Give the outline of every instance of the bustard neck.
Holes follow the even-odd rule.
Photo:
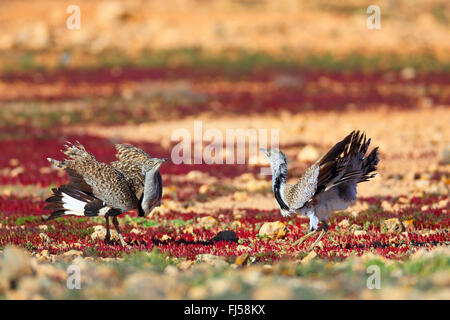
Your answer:
[[[289,210],[289,208],[285,201],[284,196],[284,187],[286,183],[287,171],[287,164],[283,161],[272,173],[272,182],[273,192],[276,199],[279,205],[282,210]]]

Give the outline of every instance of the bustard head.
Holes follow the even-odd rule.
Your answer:
[[[286,166],[287,164],[287,159],[286,155],[277,148],[269,149],[260,148],[260,152],[261,150],[267,157],[270,163],[273,172],[278,171],[282,166]]]
[[[148,173],[155,172],[157,172],[162,164],[163,163],[168,159],[166,158],[151,158],[144,163],[142,167],[142,173],[144,176]]]

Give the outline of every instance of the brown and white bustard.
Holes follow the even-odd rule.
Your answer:
[[[140,149],[130,145],[116,145],[118,160],[109,165],[99,161],[79,143],[73,144],[69,143],[65,145],[66,149],[62,152],[69,158],[61,161],[47,158],[54,166],[64,169],[70,178],[70,183],[52,189],[53,195],[45,200],[50,203],[45,209],[52,210],[51,215],[45,220],[50,220],[64,215],[87,216],[105,216],[107,231],[105,241],[110,242],[109,218],[112,217],[113,223],[118,234],[122,245],[126,245],[120,230],[117,216],[127,211],[135,209],[139,210],[139,216],[147,216],[155,206],[159,206],[161,202],[162,190],[162,182],[159,168],[166,159],[153,158]]]
[[[365,134],[358,131],[353,131],[306,170],[304,174],[295,185],[286,184],[287,172],[287,159],[284,153],[277,149],[260,149],[268,158],[271,166],[272,176],[272,187],[274,195],[283,216],[289,216],[293,213],[306,215],[310,221],[310,233],[296,242],[299,244],[312,235],[319,229],[319,221],[322,225],[322,231],[312,248],[317,244],[328,229],[327,222],[328,216],[335,211],[347,209],[356,199],[357,184],[368,180],[375,176],[374,172],[379,161],[378,154],[378,147],[374,149],[366,156],[371,139],[366,139]]]

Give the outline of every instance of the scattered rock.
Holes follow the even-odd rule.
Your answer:
[[[137,235],[142,235],[143,233],[142,231],[136,228],[134,228],[129,232]]]
[[[188,297],[191,299],[198,300],[202,300],[207,298],[209,294],[209,293],[206,287],[204,286],[194,286],[188,290]]]
[[[94,227],[94,231],[91,235],[91,239],[94,240],[98,239],[104,241],[106,237],[106,229],[105,227],[101,225],[98,225]],[[119,238],[118,234],[116,230],[110,229],[111,240],[114,241],[119,240]]]
[[[348,228],[350,225],[349,221],[346,219],[342,220],[342,221],[338,223],[338,226],[344,229]]]
[[[400,73],[402,79],[405,80],[410,80],[415,78],[416,76],[416,72],[414,68],[410,67],[405,67],[407,68],[402,69]]]
[[[307,145],[299,152],[297,156],[297,160],[300,162],[311,162],[316,161],[319,157],[319,153],[316,148],[310,145]]]
[[[223,241],[238,242],[238,239],[235,232],[231,230],[223,230],[225,231],[220,231],[217,235],[212,238],[211,240],[215,242],[218,241]]]
[[[164,269],[164,273],[170,276],[174,276],[178,275],[179,271],[179,269],[173,265],[169,265]]]
[[[242,219],[244,217],[245,213],[245,211],[238,209],[234,209],[233,211],[233,215],[234,219]]]
[[[381,222],[381,226],[384,227],[387,233],[399,233],[404,231],[404,227],[401,221],[397,218],[391,218],[393,219],[388,219]]]
[[[245,264],[248,260],[249,258],[249,254],[247,253],[245,253],[236,258],[235,263],[236,265],[241,266]]]
[[[242,224],[240,221],[236,220],[237,221],[233,221],[231,225],[232,228],[235,229],[239,228],[243,225]]]
[[[71,249],[73,250],[70,250],[64,253],[63,256],[68,257],[72,258],[70,259],[74,259],[74,258],[83,256],[83,251],[77,250]]]
[[[362,230],[363,229],[360,225],[354,224],[352,224],[349,230],[351,231],[349,232],[353,232],[353,233],[358,230]]]
[[[190,260],[184,260],[182,261],[178,264],[178,268],[181,270],[186,270],[191,267],[194,263],[194,261]]]
[[[286,235],[287,231],[285,224],[279,221],[274,221],[276,222],[267,222],[263,224],[259,231],[259,236],[263,237],[267,237],[270,239],[280,239],[284,237]]]
[[[172,237],[168,235],[164,234],[161,238],[161,241],[167,241],[172,239]]]
[[[367,235],[367,232],[364,230],[355,230],[353,234],[356,236],[362,236]]]
[[[202,194],[206,194],[209,190],[210,189],[209,185],[201,185],[199,189],[199,193]]]
[[[357,218],[358,217],[360,213],[356,211],[352,211],[351,214],[353,218]]]
[[[32,267],[31,257],[29,256],[28,252],[21,248],[14,246],[9,245],[4,249],[3,256],[2,268],[0,278],[3,278],[10,282],[14,282],[23,277],[28,275],[32,275],[34,271]]]
[[[218,224],[217,220],[213,217],[209,216],[205,216],[207,217],[203,217],[198,220],[198,227],[207,229],[216,227]]]
[[[402,221],[402,222],[404,229],[404,230],[409,231],[414,231],[415,229],[414,223],[413,220],[404,220],[406,221]]]
[[[314,251],[312,251],[308,253],[308,255],[304,257],[301,261],[303,263],[307,263],[311,261],[311,260],[316,258],[317,257],[317,253]]]
[[[228,264],[222,256],[218,256],[210,254],[200,254],[196,256],[196,261],[199,262],[204,262],[213,266],[218,267],[224,267],[228,265]]]
[[[39,236],[40,240],[41,239],[45,245],[49,245],[52,241],[50,237],[46,234],[44,233],[40,233]]]

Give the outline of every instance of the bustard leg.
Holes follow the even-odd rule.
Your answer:
[[[312,251],[320,241],[324,235],[328,230],[329,229],[327,223],[324,221],[322,221],[322,229],[320,234],[316,240],[313,244],[310,249],[310,251]]]
[[[128,247],[128,246],[124,239],[122,235],[119,227],[119,223],[116,215],[115,217],[114,215],[113,219],[113,223],[115,228],[117,232],[121,243],[123,247]]]
[[[109,221],[109,216],[105,216],[106,222],[106,230],[105,243],[107,244],[111,244],[111,237]]]
[[[293,246],[298,246],[302,244],[305,240],[314,235],[317,231],[318,230],[314,230],[310,232],[299,239],[293,243]]]

